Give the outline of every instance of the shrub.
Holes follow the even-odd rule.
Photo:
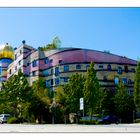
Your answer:
[[[140,119],[137,119],[133,122],[136,123],[140,123]]]
[[[84,124],[91,125],[95,124],[94,125],[98,124],[98,121],[96,120],[79,120],[79,124]]]
[[[9,118],[7,122],[8,124],[12,124],[17,123],[17,118],[16,117],[13,117]]]

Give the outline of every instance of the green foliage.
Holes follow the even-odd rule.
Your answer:
[[[28,117],[32,117],[32,115],[34,116],[35,120],[38,120],[40,124],[41,123],[42,123],[44,119],[46,114],[44,114],[49,112],[49,107],[50,101],[48,97],[46,96],[47,92],[47,90],[44,85],[44,82],[42,78],[39,78],[38,80],[33,83],[32,88],[32,97],[30,101],[29,107],[27,108],[29,113],[28,116]]]
[[[16,122],[17,123],[24,122],[22,121],[34,122],[38,119],[39,123],[43,123],[44,119],[46,122],[50,119],[48,113],[49,115],[49,107],[50,101],[48,97],[46,95],[48,91],[46,88],[45,88],[43,79],[41,79],[39,78],[30,88],[26,78],[21,71],[20,69],[18,72],[18,75],[13,75],[7,82],[3,83],[4,90],[0,92],[0,102],[1,100],[0,108],[0,112],[3,113],[8,113],[15,117],[17,119]]]
[[[136,123],[140,123],[140,119],[137,119],[133,122]]]
[[[17,123],[17,118],[15,117],[10,117],[7,121],[8,124],[13,124]]]
[[[57,105],[56,108],[57,106],[55,114],[56,118],[56,122],[59,123],[64,123],[64,116],[66,113],[65,105],[66,95],[64,92],[64,90],[63,86],[59,85],[56,89],[54,99],[55,97],[55,101]]]
[[[114,114],[114,93],[113,93],[109,90],[105,89],[102,93],[102,94],[100,98],[101,105],[100,103],[101,107],[101,112],[99,112],[103,114],[101,115],[105,115]]]
[[[79,124],[94,125],[96,125],[100,123],[96,120],[79,120]]]
[[[71,76],[68,83],[64,86],[64,90],[65,96],[66,94],[64,106],[67,114],[70,113],[77,113],[79,110],[79,101],[82,96],[83,98],[83,90],[85,79],[83,75],[76,73],[76,74]]]
[[[3,83],[3,87],[4,89],[1,93],[1,99],[4,104],[6,104],[6,105],[3,109],[3,111],[7,111],[4,113],[11,112],[13,116],[20,117],[22,116],[22,111],[24,107],[25,103],[28,99],[30,97],[29,86],[29,85],[26,78],[21,71],[21,68],[18,72],[18,75],[15,75],[10,78],[7,82]],[[7,109],[8,107],[8,111]]]
[[[85,107],[87,108],[85,108],[87,112],[90,116],[94,114],[92,113],[96,113],[98,105],[99,98],[100,94],[100,92],[99,88],[100,88],[98,80],[96,76],[96,72],[94,68],[94,63],[92,63],[91,62],[90,67],[87,71],[86,76],[86,78],[83,91],[84,93]]]
[[[42,47],[40,47],[41,52],[42,51],[46,51],[54,49],[56,49],[56,46],[53,44],[48,44]]]
[[[60,39],[57,37],[55,38],[54,38],[51,44],[48,44],[44,46],[39,48],[41,51],[46,51],[50,50],[55,49],[57,48],[55,40],[58,39],[56,40]]]
[[[135,77],[134,86],[134,99],[135,105],[140,112],[140,60],[137,65]]]
[[[56,103],[58,103],[63,106],[64,106],[64,104],[66,96],[65,95],[63,86],[59,85],[56,89],[55,94],[55,99]]]
[[[133,121],[133,114],[134,106],[134,102],[133,98],[129,95],[127,93],[126,87],[124,86],[122,82],[121,82],[119,86],[118,87],[117,93],[114,98],[115,109],[116,115],[120,117],[121,118],[121,122],[124,123],[129,123]]]

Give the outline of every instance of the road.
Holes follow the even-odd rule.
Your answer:
[[[28,124],[1,124],[0,127],[0,132],[8,132],[13,133],[24,132],[28,133],[26,132],[64,132],[62,133],[69,132],[73,133],[76,132],[83,132],[81,133],[90,132],[111,132],[128,132],[139,132],[140,134],[140,124],[121,124],[115,125],[117,124],[105,125],[86,125],[68,124],[65,125],[61,124],[52,124],[54,125],[48,124],[42,124],[44,125],[36,124],[32,125]]]

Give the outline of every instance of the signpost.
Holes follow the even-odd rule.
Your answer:
[[[80,110],[83,110],[83,118],[84,116],[84,99],[82,98],[80,98]]]

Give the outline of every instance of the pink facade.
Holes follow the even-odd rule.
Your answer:
[[[61,73],[66,73],[64,72],[64,68],[63,65],[67,65],[72,64],[76,65],[79,64],[90,64],[90,62],[93,62],[99,64],[105,64],[103,63],[110,64],[127,65],[128,65],[136,66],[137,62],[134,60],[124,57],[116,55],[109,53],[93,50],[84,49],[76,48],[63,48],[47,51],[33,50],[31,47],[31,50],[25,48],[28,46],[24,46],[24,45],[18,49],[16,53],[18,54],[18,50],[23,50],[23,54],[20,54],[14,62],[10,65],[8,73],[8,78],[17,72],[19,68],[21,68],[24,74],[28,76],[28,79],[30,83],[31,83],[37,79],[40,75],[46,78],[46,80],[52,81],[51,80],[55,81],[58,77],[54,74],[56,74],[55,68],[56,66],[60,66],[62,65],[61,69],[63,69],[63,72]],[[9,74],[9,73],[11,69],[13,73]],[[45,75],[49,75],[50,79],[48,78],[47,80],[47,76]],[[20,66],[19,63],[19,62],[21,62]],[[14,69],[17,67],[17,70]],[[62,77],[60,79],[64,77],[62,75]],[[65,74],[66,76],[67,78],[67,75]]]
[[[91,50],[83,50],[85,49],[81,50],[81,49],[79,50],[69,50],[56,53],[50,56],[46,56],[50,59],[48,60],[52,59],[53,61],[52,63],[44,64],[44,60],[40,60],[39,62],[39,66],[41,70],[46,69],[52,66],[55,66],[59,64],[59,60],[62,60],[62,63],[78,63],[76,62],[81,63],[87,62],[104,63],[112,63],[125,64],[136,65],[137,62],[134,60],[129,59],[125,57],[115,55],[106,53],[104,52],[97,51]]]

